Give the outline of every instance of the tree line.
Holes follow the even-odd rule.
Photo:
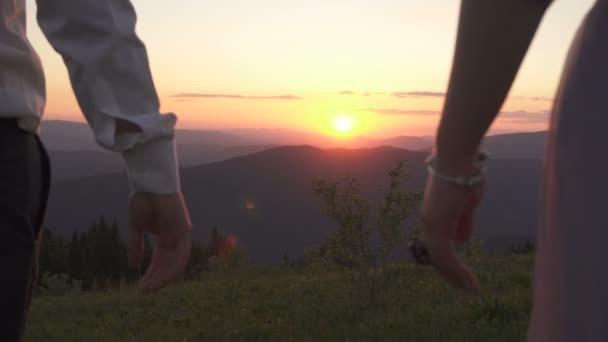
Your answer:
[[[73,233],[69,238],[54,233],[48,228],[44,228],[40,250],[38,286],[45,288],[45,275],[57,275],[66,276],[70,284],[77,283],[82,291],[101,290],[118,287],[122,284],[132,284],[142,275],[150,261],[152,246],[150,240],[146,238],[144,245],[144,260],[140,269],[129,268],[127,262],[127,246],[125,241],[121,238],[118,224],[114,221],[110,223],[102,215],[97,221],[92,223],[86,230]],[[186,273],[186,278],[192,278],[208,270],[208,262],[209,258],[225,252],[225,245],[229,242],[227,238],[223,237],[216,226],[212,229],[207,246],[193,240],[190,260]]]

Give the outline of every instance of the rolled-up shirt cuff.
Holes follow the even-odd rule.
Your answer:
[[[173,193],[181,191],[177,159],[175,142],[174,138],[161,138],[137,145],[122,153],[127,165],[129,181],[132,189],[135,192],[168,193]]]

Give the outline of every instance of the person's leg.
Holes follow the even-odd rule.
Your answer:
[[[547,145],[545,168],[544,212],[537,237],[537,248],[534,287],[534,303],[530,323],[528,338],[529,342],[544,341],[608,341],[608,269],[605,264],[608,257],[608,216],[606,212],[608,189],[608,161],[606,131],[608,124],[608,55],[608,0],[599,0],[586,18],[579,31],[569,54],[559,90],[555,101]]]
[[[15,120],[1,119],[0,124],[0,269],[2,276],[0,283],[0,341],[19,341],[22,337],[30,299],[35,281],[34,266],[35,243],[42,223],[48,190],[48,166],[46,157],[35,135],[21,130],[17,126]]]

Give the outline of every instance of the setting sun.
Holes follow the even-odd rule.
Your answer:
[[[334,124],[335,129],[340,132],[343,133],[347,133],[353,130],[354,126],[354,122],[352,118],[348,116],[341,116],[337,118],[336,117]]]

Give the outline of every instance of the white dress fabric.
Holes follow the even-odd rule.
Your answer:
[[[544,208],[537,236],[537,245],[534,287],[534,301],[528,333],[528,342],[583,342],[608,341],[608,149],[608,43],[608,0],[599,0],[587,15],[577,34],[569,54],[553,109],[546,151],[544,197]]]

